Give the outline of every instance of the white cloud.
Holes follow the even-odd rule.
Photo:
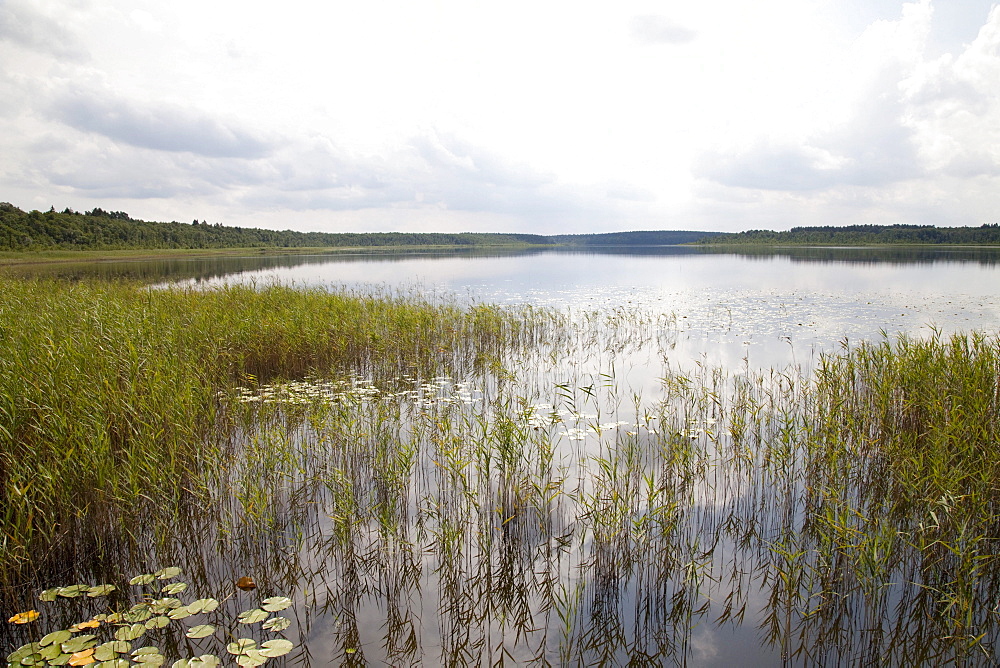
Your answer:
[[[376,3],[264,6],[197,2],[8,0],[0,5],[0,177],[8,190],[0,198],[25,206],[124,209],[132,205],[185,220],[193,216],[238,224],[344,226],[495,229],[550,232],[675,227],[713,229],[868,221],[977,223],[995,220],[1000,153],[1000,9],[986,16],[983,0],[937,7],[943,0],[828,3],[822,0],[723,0],[707,4],[635,0],[593,9],[566,2],[482,6],[448,0],[432,5],[386,0]]]
[[[273,149],[275,141],[242,125],[238,120],[213,117],[195,108],[152,100],[136,102],[106,90],[74,87],[57,93],[48,110],[53,118],[79,130],[98,134],[133,146],[171,152],[188,152],[203,156],[252,158],[264,156]]]
[[[644,44],[684,44],[696,39],[697,33],[693,30],[689,29],[667,17],[660,15],[641,15],[633,18],[630,23],[632,37]]]
[[[930,1],[904,5],[900,19],[874,21],[859,38],[845,60],[855,81],[849,115],[831,128],[818,128],[803,138],[764,138],[745,149],[708,151],[695,159],[695,174],[724,186],[786,192],[822,191],[823,196],[813,195],[801,209],[807,221],[825,217],[817,205],[829,212],[848,204],[854,205],[854,220],[866,209],[883,217],[890,211],[889,217],[914,216],[909,222],[980,222],[989,205],[978,188],[967,188],[952,180],[937,180],[944,173],[959,177],[994,176],[1000,174],[1000,93],[993,82],[1000,81],[1000,8],[993,10],[977,38],[956,56],[946,54],[928,61],[925,54],[933,13]],[[970,215],[968,206],[950,209],[966,215],[941,216],[938,206],[945,183],[949,189],[976,194],[979,213]],[[859,199],[859,189],[878,189]],[[955,196],[945,198],[954,206]]]
[[[0,7],[0,43],[9,42],[36,51],[50,54],[59,58],[66,58],[82,60],[87,58],[87,52],[73,32],[54,18],[38,10],[37,6],[18,0],[6,0]]]

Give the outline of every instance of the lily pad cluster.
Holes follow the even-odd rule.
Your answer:
[[[98,668],[156,667],[165,665],[168,659],[147,635],[177,622],[217,611],[221,604],[216,598],[199,598],[186,603],[176,597],[188,589],[188,584],[181,581],[168,582],[181,574],[181,568],[169,567],[154,572],[137,575],[128,582],[133,586],[142,587],[142,598],[128,608],[95,615],[66,629],[54,631],[16,649],[6,657],[8,668],[27,666],[91,666]],[[271,658],[286,655],[295,645],[282,637],[260,642],[237,632],[226,646],[230,658],[244,668],[259,666]],[[289,607],[293,602],[287,597],[272,597],[263,600],[259,607],[243,611],[237,616],[238,628],[259,624],[264,631],[277,633],[289,628],[289,618],[274,614]],[[47,589],[38,596],[40,601],[50,603],[62,598],[103,597],[118,589],[112,584],[93,585],[77,584]],[[198,656],[177,658],[171,668],[209,668],[222,665],[224,661],[212,653]],[[192,624],[187,620],[185,636],[190,639],[204,639],[219,633],[217,626],[206,622]],[[36,610],[28,610],[9,617],[8,622],[14,624],[29,624],[38,620],[41,614]]]

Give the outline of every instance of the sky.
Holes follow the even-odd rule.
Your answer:
[[[24,209],[124,210],[135,218],[301,230],[578,233],[660,229],[733,231],[814,225],[891,224],[976,225],[1000,221],[1000,5],[984,0],[705,0],[618,0],[611,2],[424,0],[233,2],[229,0],[0,0],[0,198]]]

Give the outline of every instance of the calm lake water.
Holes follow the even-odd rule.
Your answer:
[[[904,525],[883,525],[865,497],[860,475],[838,499],[853,509],[838,520],[856,534],[855,547],[830,553],[811,513],[816,478],[805,474],[807,453],[778,452],[782,421],[763,422],[754,448],[730,441],[722,421],[739,411],[719,398],[734,377],[750,378],[774,368],[810,372],[822,353],[885,336],[1000,330],[1000,249],[795,249],[748,253],[667,247],[605,250],[281,256],[50,266],[32,270],[74,276],[136,276],[165,285],[279,284],[405,294],[466,303],[532,304],[568,311],[577,325],[576,337],[508,362],[508,378],[400,379],[397,388],[373,388],[363,377],[301,390],[333,399],[333,411],[297,413],[288,387],[245,392],[238,401],[261,409],[260,428],[247,430],[241,462],[219,475],[217,507],[193,510],[174,536],[121,557],[138,571],[169,562],[182,566],[201,596],[249,572],[295,600],[288,636],[297,643],[288,665],[458,665],[491,663],[558,665],[931,665],[958,657],[971,665],[994,665],[1000,614],[984,610],[973,626],[983,650],[965,654],[937,638],[955,630],[925,609],[929,595],[919,556],[901,545],[883,572],[851,557],[872,536],[901,536]],[[174,639],[175,651],[225,653],[219,637],[196,642]],[[996,577],[984,577],[976,595],[995,600]]]
[[[806,362],[820,352],[837,349],[838,344],[900,333],[927,334],[934,328],[946,334],[962,331],[1000,332],[1000,249],[968,248],[794,248],[737,253],[685,247],[643,247],[581,251],[471,252],[262,256],[47,266],[29,270],[74,275],[128,276],[206,286],[234,282],[356,288],[381,288],[481,303],[527,303],[571,309],[575,312],[621,308],[670,315],[676,319],[675,362],[683,365],[695,359],[736,369],[748,361],[754,368]]]

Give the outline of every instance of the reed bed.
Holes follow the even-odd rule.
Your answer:
[[[533,333],[544,314],[527,309],[515,313],[484,305],[465,309],[409,297],[276,287],[257,288],[234,286],[215,289],[153,289],[131,282],[81,282],[1,280],[0,309],[0,482],[0,582],[11,584],[21,570],[39,564],[51,545],[73,545],[83,553],[94,547],[75,540],[58,541],[59,536],[91,534],[86,528],[112,520],[134,506],[171,507],[186,494],[200,494],[204,488],[203,472],[218,465],[218,445],[232,435],[235,426],[217,396],[241,383],[253,385],[314,374],[329,376],[350,372],[396,377],[406,373],[431,376],[437,367],[486,364]],[[75,555],[61,555],[55,561],[72,562]]]
[[[74,284],[39,282],[8,285],[0,332],[16,353],[3,361],[4,492],[20,510],[7,513],[8,586],[57,576],[59,571],[30,572],[39,545],[103,546],[91,568],[140,572],[151,563],[177,563],[203,591],[215,591],[241,573],[254,573],[262,589],[294,593],[296,648],[290,658],[300,663],[589,664],[677,665],[725,660],[723,635],[743,638],[732,660],[789,661],[796,664],[993,665],[1000,640],[997,455],[1000,342],[982,334],[888,339],[831,352],[812,369],[728,370],[670,363],[674,318],[621,309],[610,314],[432,304],[417,299],[290,289],[151,290],[132,284]],[[656,394],[642,397],[621,382],[634,360],[662,367]],[[162,521],[121,522],[152,506]],[[87,523],[117,517],[112,529],[86,533]],[[187,652],[223,652],[222,645],[200,644]],[[15,586],[4,599],[29,604]]]

